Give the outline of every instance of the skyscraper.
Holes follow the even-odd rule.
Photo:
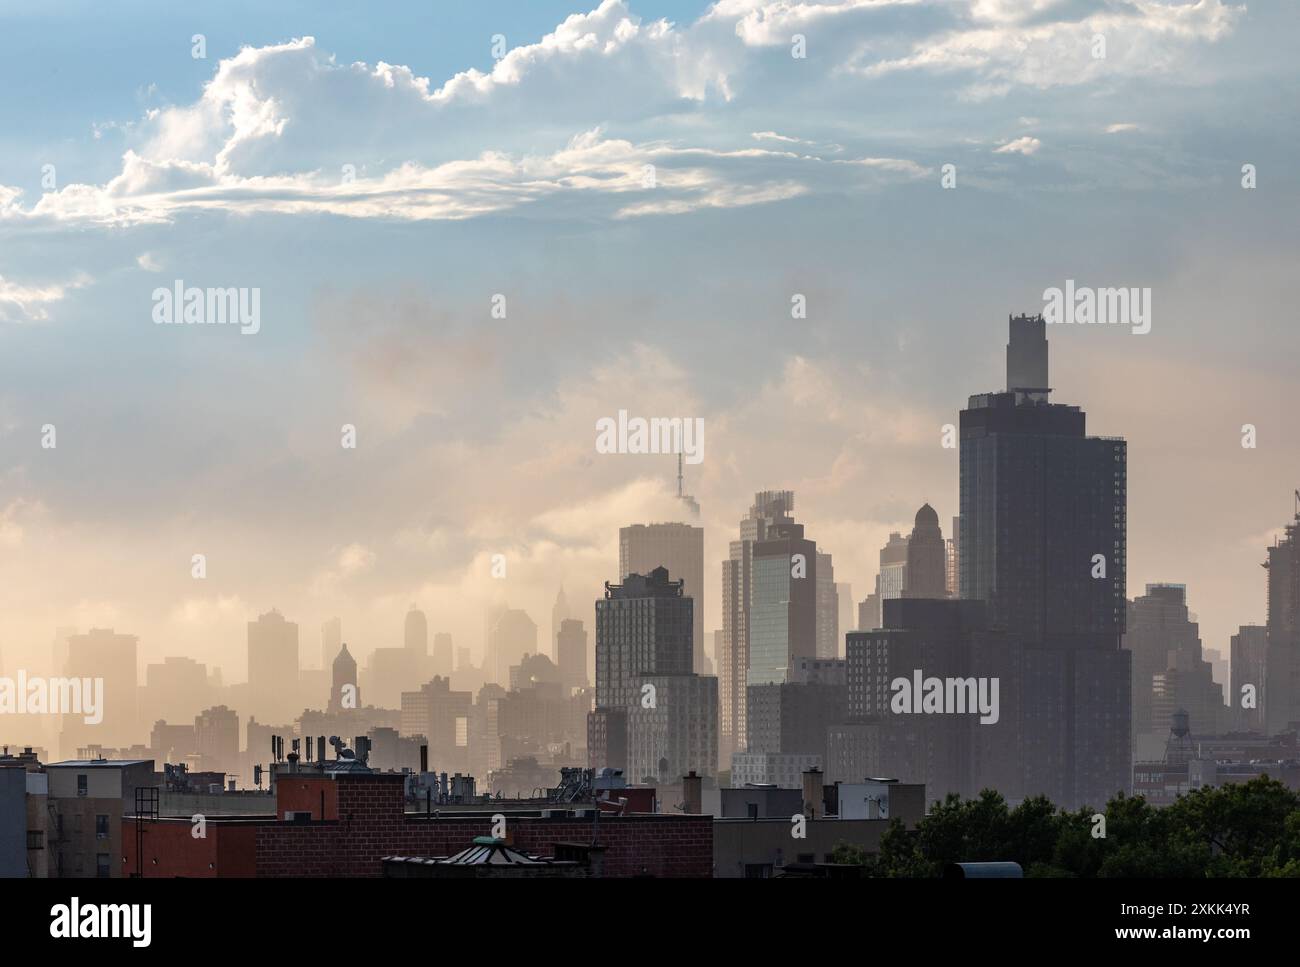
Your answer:
[[[648,698],[652,704],[658,701],[654,690],[644,691],[649,676],[688,675],[692,673],[693,600],[684,594],[682,580],[671,580],[667,568],[657,567],[647,575],[629,574],[620,585],[606,582],[604,599],[596,601],[596,708],[589,732],[589,754],[593,768],[620,763],[596,760],[610,750],[630,748],[627,735],[612,735],[612,730],[628,728],[625,713]]]
[[[1011,318],[1006,391],[972,396],[960,419],[961,598],[987,602],[989,626],[1018,636],[1025,644],[1016,673],[1024,677],[1011,692],[1024,698],[1021,707],[1007,711],[1020,716],[1026,794],[1044,793],[1062,806],[1098,805],[1130,784],[1130,656],[1119,647],[1125,619],[1126,533],[1126,447],[1123,439],[1086,436],[1084,412],[1077,407],[1049,402],[1045,322],[1041,316]]]
[[[404,646],[406,650],[423,658],[428,655],[428,626],[425,614],[412,604],[405,618],[404,631]]]
[[[1267,626],[1257,625],[1240,626],[1237,634],[1231,637],[1230,650],[1231,689],[1229,697],[1234,712],[1233,719],[1235,725],[1241,729],[1265,732],[1265,714],[1263,696],[1268,640]]]
[[[657,523],[648,525],[638,524],[621,528],[619,535],[620,559],[619,566],[620,578],[633,574],[648,574],[654,569],[661,566],[683,581],[683,594],[695,601],[692,634],[692,671],[699,672],[702,667],[704,637],[703,626],[704,598],[703,582],[704,568],[704,528],[684,523]]]
[[[67,637],[67,656],[61,673],[70,678],[102,680],[104,689],[99,697],[101,720],[95,724],[86,723],[84,714],[77,713],[64,715],[61,722],[60,747],[65,756],[73,757],[79,747],[95,744],[104,746],[127,745],[139,741],[137,656],[139,639],[133,635],[118,634],[112,629],[93,628],[86,634],[73,634]]]
[[[755,543],[766,538],[768,528],[772,521],[793,508],[794,497],[792,491],[764,491],[756,494],[754,502],[739,526],[739,540],[730,542],[729,559],[722,563],[722,593],[723,625],[717,657],[719,684],[720,725],[719,729],[720,761],[730,762],[733,752],[744,747],[746,736],[746,695],[750,650],[750,609],[752,584],[753,548]]]
[[[908,538],[897,532],[891,532],[885,546],[879,551],[879,569],[875,582],[875,590],[863,600],[859,608],[859,630],[873,630],[883,627],[883,601],[903,597],[907,584]]]
[[[327,671],[331,669],[332,663],[342,645],[341,628],[341,619],[336,616],[325,621],[321,627],[321,669]]]
[[[1192,734],[1213,735],[1222,731],[1226,718],[1222,687],[1213,681],[1211,664],[1203,657],[1198,625],[1191,617],[1186,602],[1186,588],[1179,584],[1147,584],[1145,594],[1129,602],[1123,646],[1132,656],[1132,728],[1138,761],[1156,760],[1173,726],[1173,714],[1181,709],[1187,713]]]
[[[927,502],[917,511],[914,521],[914,527],[907,542],[904,596],[915,598],[947,598],[946,577],[946,563],[947,551],[936,513]]]
[[[788,681],[793,662],[800,657],[816,658],[817,590],[817,552],[815,542],[804,538],[804,527],[782,512],[772,519],[764,538],[753,544],[750,610],[750,636],[747,686]]]
[[[249,700],[248,715],[263,721],[286,721],[302,710],[298,703],[299,646],[298,625],[285,619],[276,609],[247,624],[247,644]]]
[[[518,664],[525,654],[538,654],[537,627],[525,611],[507,608],[499,611],[489,634],[487,645],[488,660],[485,664],[485,673],[495,676],[494,680],[503,685],[509,681],[509,667]]]
[[[552,608],[551,623],[550,656],[558,663],[559,653],[558,648],[560,631],[564,621],[574,616],[571,611],[562,585],[558,591]]]
[[[588,652],[587,643],[588,637],[583,622],[575,619],[565,619],[561,624],[557,638],[558,665],[563,683],[568,688],[586,687],[588,683]]]
[[[816,555],[816,636],[815,653],[818,658],[838,658],[839,647],[838,643],[841,636],[839,624],[840,618],[838,592],[834,577],[832,554],[818,551]]]

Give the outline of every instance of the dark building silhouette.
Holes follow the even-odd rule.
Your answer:
[[[356,660],[350,655],[346,643],[342,643],[340,651],[332,662],[332,683],[328,709],[329,713],[338,713],[347,708],[361,708]],[[345,688],[353,689],[345,697]]]
[[[904,596],[914,598],[947,598],[947,549],[940,526],[937,514],[927,502],[916,512],[913,529],[907,543]]]
[[[1285,731],[1290,723],[1300,721],[1300,622],[1300,491],[1296,495],[1297,506],[1294,520],[1286,525],[1283,538],[1268,549],[1265,567],[1268,572],[1268,610],[1267,619],[1268,641],[1265,674],[1264,702],[1266,725],[1269,735]]]
[[[1265,728],[1264,707],[1262,699],[1268,641],[1267,627],[1259,625],[1246,625],[1240,627],[1237,634],[1232,636],[1230,647],[1231,691],[1229,699],[1234,711],[1233,721],[1238,728],[1263,732]]]
[[[605,583],[605,598],[596,602],[596,707],[589,725],[588,747],[591,764],[596,768],[607,766],[620,767],[618,763],[595,761],[598,755],[629,749],[626,714],[607,714],[610,710],[624,713],[645,701],[648,676],[691,675],[693,666],[693,600],[683,594],[683,580],[671,580],[667,569],[659,566],[646,575],[628,574],[621,584]],[[620,727],[625,733],[615,734]]]
[[[1008,710],[1020,720],[1024,795],[1043,793],[1062,806],[1099,805],[1130,784],[1130,655],[1119,647],[1125,619],[1126,531],[1126,443],[1120,438],[1087,437],[1082,409],[1049,401],[1045,323],[1041,316],[1011,318],[1006,391],[972,396],[960,419],[960,585],[962,598],[986,601],[990,628],[1010,633],[1023,641],[1024,653],[1009,671],[1024,676],[1012,690],[1024,703]]]

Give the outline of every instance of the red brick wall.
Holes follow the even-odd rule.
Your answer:
[[[142,865],[145,877],[226,877],[253,876],[255,871],[255,826],[250,823],[225,823],[210,820],[206,826],[206,836],[196,839],[193,834],[194,826],[188,819],[144,822]],[[121,822],[123,851],[115,860],[121,863],[121,876],[133,876],[136,871],[136,851],[135,820],[128,817]]]
[[[309,811],[313,820],[339,818],[339,783],[329,777],[281,775],[276,782],[276,818],[282,820],[287,811]],[[402,783],[391,783],[387,785],[396,785],[401,796]],[[322,817],[322,791],[324,795],[324,814]]]
[[[474,837],[492,834],[492,816],[432,818],[405,815],[402,777],[337,778],[339,821],[306,825],[282,824],[257,826],[256,836],[257,876],[312,876],[373,877],[381,875],[381,858],[385,855],[449,855],[470,845]],[[711,877],[713,820],[709,817],[667,815],[600,818],[597,843],[604,847],[603,876],[647,875],[681,877]],[[549,856],[556,842],[590,843],[593,824],[588,820],[537,818],[507,819],[507,839],[519,850]]]

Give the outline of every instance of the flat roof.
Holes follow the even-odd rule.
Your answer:
[[[67,760],[60,762],[46,764],[45,768],[56,768],[60,767],[75,768],[117,768],[134,765],[148,764],[152,767],[154,760],[150,759],[129,759],[125,760]]]

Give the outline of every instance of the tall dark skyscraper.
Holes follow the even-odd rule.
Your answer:
[[[1046,328],[1042,316],[1011,318],[1006,391],[972,396],[960,416],[960,585],[962,598],[986,601],[990,628],[1015,635],[1024,645],[1016,663],[1002,671],[1020,678],[1002,693],[1013,697],[1023,739],[1023,794],[1044,793],[1061,805],[1100,804],[1130,784],[1130,655],[1119,647],[1125,619],[1126,519],[1126,444],[1122,439],[1086,436],[1084,412],[1079,407],[1049,402]]]

